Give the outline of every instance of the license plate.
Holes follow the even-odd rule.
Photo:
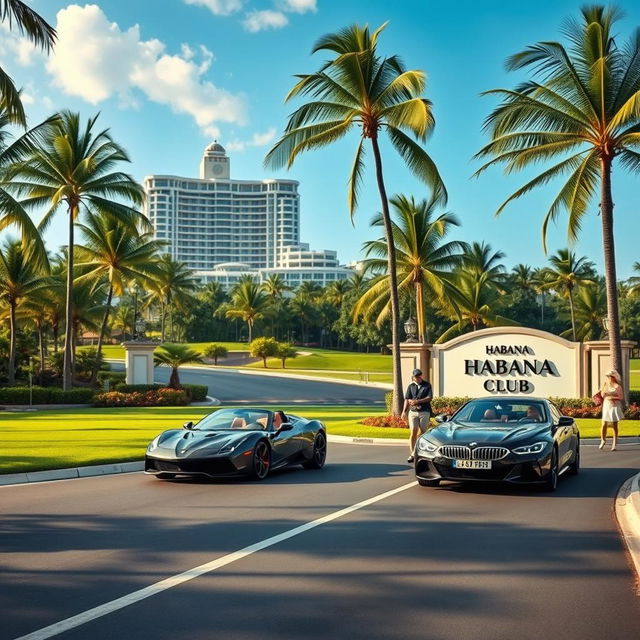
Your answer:
[[[491,469],[491,461],[479,460],[453,460],[453,467],[461,469]]]

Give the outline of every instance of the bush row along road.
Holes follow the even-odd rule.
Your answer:
[[[581,475],[562,479],[555,494],[488,486],[446,484],[436,489],[419,488],[404,460],[405,446],[332,445],[324,471],[292,470],[274,474],[261,483],[242,481],[159,480],[138,473],[0,488],[1,549],[0,606],[3,613],[0,640],[21,637],[174,576],[386,492],[400,490],[377,501],[156,594],[56,635],[34,634],[28,638],[192,640],[198,638],[281,640],[341,638],[425,640],[496,638],[575,640],[637,640],[640,627],[640,601],[634,594],[634,580],[611,509],[618,486],[636,470],[640,445],[625,446],[613,454],[585,445]]]

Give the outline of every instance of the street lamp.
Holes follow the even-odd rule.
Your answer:
[[[606,315],[602,317],[602,324],[604,331],[603,340],[608,340],[609,338],[609,320],[607,315]]]
[[[146,329],[146,323],[142,317],[135,321],[135,328],[136,340],[144,340],[146,337],[145,333]]]
[[[417,330],[417,324],[410,314],[408,319],[404,323],[404,328],[406,335],[406,342],[417,342],[417,336],[416,338]]]

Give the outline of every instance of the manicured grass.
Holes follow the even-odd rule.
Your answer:
[[[342,372],[315,370],[290,369],[287,367],[285,370],[279,369],[280,372],[295,375],[315,377],[321,377],[340,380],[346,380],[364,383],[370,382],[391,383],[393,378],[391,373],[367,372]]]
[[[181,427],[185,421],[198,419],[217,409],[198,407],[163,407],[159,408],[125,408],[61,410],[30,412],[3,412],[0,416],[0,474],[71,467],[142,459],[147,445],[157,434],[166,429]],[[349,407],[307,406],[283,408],[291,413],[317,418],[324,421],[330,434],[370,437],[406,437],[408,431],[400,429],[378,429],[358,424],[364,416],[384,413],[382,407]]]
[[[310,355],[298,355],[295,359],[287,360],[287,367],[298,369],[349,372],[357,373],[361,371],[366,372],[373,372],[390,373],[392,369],[392,363],[391,356],[374,353],[359,353],[297,347],[298,352],[308,353]],[[267,359],[268,368],[283,368],[280,359]],[[254,368],[262,368],[264,364],[260,361],[247,366]]]
[[[142,460],[147,444],[159,433],[168,428],[179,428],[188,420],[195,421],[217,409],[200,407],[163,407],[159,408],[127,408],[60,410],[32,412],[5,412],[0,415],[0,473],[10,473],[72,467],[123,461]],[[283,407],[287,412],[320,419],[326,424],[329,434],[359,437],[394,438],[408,438],[408,429],[367,427],[359,423],[364,416],[384,415],[384,408],[372,406],[319,406]],[[600,423],[599,419],[579,419],[578,423],[583,437],[599,437]],[[640,436],[640,421],[627,421],[620,422],[620,436]]]
[[[103,345],[103,354],[106,359],[120,359],[124,360],[125,356],[124,348],[120,345]],[[217,344],[224,346],[230,351],[247,351],[249,346],[245,343],[231,342],[218,342]],[[212,342],[201,342],[197,343],[188,343],[189,346],[197,351],[203,351]],[[83,346],[85,347],[80,347],[81,350],[90,348],[92,347]],[[225,359],[221,359],[220,362],[223,363]]]
[[[640,359],[631,359],[630,362],[630,369],[633,370],[640,370]]]

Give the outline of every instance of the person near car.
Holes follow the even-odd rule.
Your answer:
[[[600,390],[603,399],[602,408],[601,439],[599,449],[603,449],[606,443],[608,427],[611,425],[613,433],[611,451],[616,451],[618,432],[618,423],[624,416],[623,406],[624,392],[621,382],[621,376],[617,371],[612,369],[606,374],[604,382]]]
[[[433,395],[432,386],[428,381],[424,380],[421,369],[414,369],[412,373],[412,381],[407,388],[405,395],[405,399],[401,418],[406,419],[408,413],[408,423],[410,431],[410,453],[407,463],[413,463],[416,442],[419,436],[428,429],[431,413],[431,402]]]

